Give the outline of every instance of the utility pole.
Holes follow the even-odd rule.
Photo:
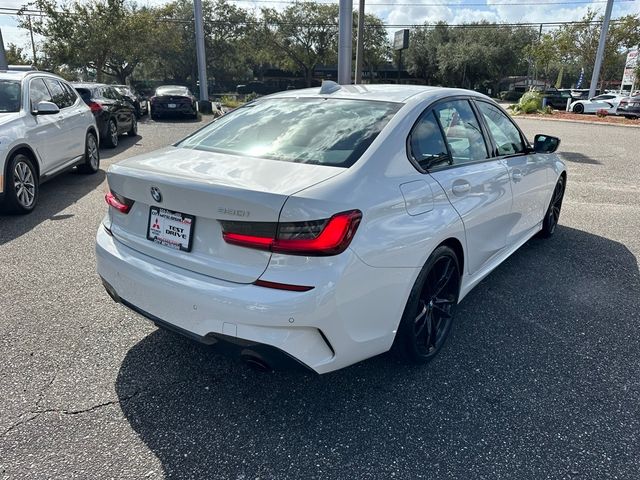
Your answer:
[[[359,0],[358,22],[357,37],[356,56],[355,79],[354,83],[358,84],[362,83],[364,48],[364,33],[365,11],[365,0]]]
[[[1,29],[0,30],[0,70],[7,70],[8,68],[4,46]]]
[[[352,0],[339,0],[339,27],[338,50],[338,83],[344,85],[351,84],[352,54],[352,38],[353,4]]]
[[[34,39],[33,32],[31,17],[30,15],[27,16],[29,28],[31,41],[32,50],[33,58],[33,66],[37,68],[37,64],[36,51]]]
[[[600,37],[593,72],[591,78],[589,93],[589,98],[594,98],[598,82],[603,59],[606,41],[613,5],[613,0],[608,0],[606,5],[605,14],[600,34]]]
[[[208,87],[206,67],[205,45],[204,40],[202,1],[200,0],[194,0],[194,11],[195,27],[196,47],[197,55],[200,101],[198,102],[199,110],[204,113],[210,113],[211,109],[211,104],[208,97]]]

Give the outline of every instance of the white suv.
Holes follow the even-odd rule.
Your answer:
[[[41,71],[0,71],[0,206],[6,211],[13,213],[29,213],[34,209],[38,199],[38,188],[40,183],[69,168],[76,166],[81,173],[96,173],[99,168],[99,157],[97,128],[91,111],[68,83],[59,77]]]

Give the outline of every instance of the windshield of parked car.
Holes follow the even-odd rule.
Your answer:
[[[155,95],[158,96],[176,95],[187,96],[189,95],[189,90],[185,87],[174,86],[170,87],[160,87],[156,89]]]
[[[8,113],[20,111],[21,101],[21,89],[20,82],[13,80],[0,80],[0,113]]]
[[[181,147],[254,157],[266,158],[285,161],[345,167],[351,166],[365,151],[401,106],[396,103],[377,101],[313,98],[263,99],[232,111],[180,143]]]

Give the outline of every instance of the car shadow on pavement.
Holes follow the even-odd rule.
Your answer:
[[[603,478],[613,471],[622,478],[633,478],[638,458],[611,439],[626,439],[632,447],[640,427],[640,388],[637,382],[640,328],[637,315],[640,281],[637,259],[622,243],[567,227],[560,227],[551,240],[532,239],[485,280],[460,304],[452,336],[443,351],[431,364],[421,367],[402,365],[388,353],[325,376],[279,372],[262,375],[217,354],[215,350],[159,329],[131,348],[122,362],[116,383],[121,409],[133,429],[162,463],[165,478],[562,478]]]
[[[123,135],[119,137],[117,147],[113,148],[101,148],[100,150],[101,160],[107,160],[136,146],[144,138],[138,134],[134,137],[127,135]],[[132,157],[136,152],[131,152]]]
[[[35,208],[29,215],[7,215],[0,212],[0,246],[19,237],[28,232],[41,223],[48,220],[57,221],[73,217],[72,213],[58,214],[98,187],[104,181],[106,173],[102,170],[90,175],[80,174],[74,170],[63,173],[40,185],[38,202]]]
[[[602,162],[593,158],[578,152],[568,152],[562,151],[558,153],[562,159],[569,162],[585,164],[598,165],[602,165]]]

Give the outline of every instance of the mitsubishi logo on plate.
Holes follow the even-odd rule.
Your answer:
[[[162,195],[158,187],[153,186],[150,190],[151,195],[156,202],[160,203],[162,200]]]

